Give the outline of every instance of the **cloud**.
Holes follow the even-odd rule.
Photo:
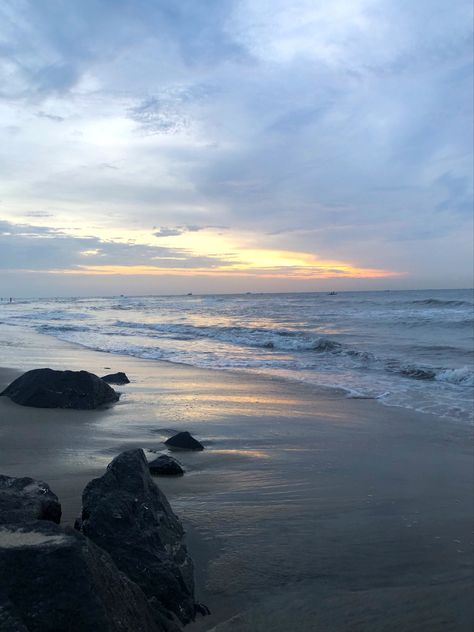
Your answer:
[[[472,185],[472,180],[465,176],[456,176],[450,172],[446,172],[436,180],[436,183],[442,186],[447,191],[447,197],[440,203],[436,207],[439,212],[458,213],[465,216],[470,217],[474,207],[474,203]]]
[[[42,111],[38,111],[35,115],[39,118],[43,118],[48,119],[55,122],[63,122],[65,118],[61,116],[56,114],[49,113]]]
[[[152,234],[156,237],[163,237],[178,236],[188,232],[197,232],[211,228],[216,228],[212,226],[183,225],[182,226],[172,227],[161,227]]]
[[[117,245],[104,246],[98,235],[154,230],[154,237],[191,239],[190,233],[207,227],[232,226],[225,231],[238,237],[251,234],[261,248],[299,251],[375,269],[401,269],[400,262],[410,262],[412,277],[426,280],[439,264],[439,249],[458,253],[455,264],[444,254],[444,267],[432,277],[451,285],[460,283],[456,266],[467,272],[471,265],[464,236],[472,231],[472,6],[468,0],[421,0],[415,3],[394,3],[388,0],[298,0],[291,4],[283,0],[244,0],[189,2],[134,0],[69,3],[23,1],[0,3],[0,172],[0,215],[14,224],[27,217],[39,222],[38,207],[52,212],[49,224],[68,229],[68,235],[50,234],[51,242],[58,241],[58,258],[67,261],[67,244],[74,249],[70,265],[79,265],[76,250],[101,250],[100,260],[122,256]],[[90,227],[91,243],[68,242],[72,229]],[[153,256],[146,245],[126,251],[138,265]],[[39,237],[29,257],[41,257]]]
[[[161,269],[172,268],[190,269],[195,268],[211,268],[228,265],[227,261],[216,256],[195,255],[186,249],[145,245],[141,244],[100,239],[96,237],[78,237],[56,228],[45,226],[34,226],[26,224],[17,224],[0,220],[0,269],[27,270],[79,270],[83,267],[104,266],[114,267],[121,266],[126,267],[155,265]]]
[[[185,231],[181,228],[171,228],[163,227],[153,233],[154,237],[161,237],[178,236],[184,233]]]
[[[147,134],[175,134],[188,131],[197,120],[196,109],[200,104],[211,96],[216,90],[205,85],[193,84],[171,87],[145,99],[128,109],[128,117],[138,124],[140,129]]]
[[[36,218],[47,218],[52,216],[52,214],[46,211],[32,211],[25,213],[25,217]]]
[[[131,119],[138,123],[145,132],[151,134],[165,134],[176,133],[189,127],[189,121],[179,107],[180,103],[170,98],[166,99],[155,97],[150,97],[139,104],[129,109],[129,115]]]

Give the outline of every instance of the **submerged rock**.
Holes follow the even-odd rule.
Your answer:
[[[19,525],[0,525],[0,630],[7,632],[47,632],[58,631],[79,632],[167,632],[172,629],[156,621],[145,596],[140,588],[119,571],[108,554],[78,532],[70,528],[63,528],[48,521],[38,521]]]
[[[0,475],[0,524],[7,523],[22,523],[34,520],[46,520],[59,523],[61,516],[61,506],[57,497],[46,483],[28,477],[18,478]]]
[[[102,477],[92,480],[83,491],[83,505],[81,518],[77,522],[77,527],[99,546],[109,553],[117,565],[132,581],[136,582],[155,606],[157,617],[172,613],[184,624],[193,619],[195,614],[193,565],[182,540],[184,532],[181,523],[172,510],[166,498],[152,480],[143,449],[125,451],[113,460]]]
[[[95,375],[86,371],[62,371],[46,368],[32,370],[27,372],[12,382],[0,395],[7,396],[16,403],[25,406],[44,408],[57,408],[90,410],[117,401],[119,396],[112,387]]]
[[[167,455],[162,455],[152,461],[148,464],[151,474],[156,475],[172,476],[175,475],[183,475],[184,471],[180,465],[177,460]]]
[[[189,450],[200,451],[204,450],[204,446],[198,441],[188,432],[184,431],[185,432],[180,432],[170,438],[164,442],[168,447],[173,449],[180,450]]]
[[[100,378],[109,384],[121,385],[131,383],[127,376],[124,372],[116,372],[118,373],[108,374]]]

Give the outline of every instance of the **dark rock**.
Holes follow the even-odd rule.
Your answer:
[[[102,477],[92,480],[84,489],[82,515],[76,526],[100,547],[108,551],[120,570],[140,586],[149,599],[154,601],[158,615],[174,613],[183,624],[193,619],[195,614],[193,564],[182,541],[183,529],[179,520],[173,512],[166,498],[152,480],[143,449],[125,451],[113,460]]]
[[[172,476],[175,475],[183,475],[184,471],[179,463],[173,458],[167,455],[162,455],[152,461],[148,464],[151,474],[156,475]]]
[[[9,397],[16,403],[21,405],[41,408],[94,409],[105,404],[116,402],[120,396],[109,385],[94,374],[84,371],[59,371],[46,368],[32,370],[27,372],[12,382],[1,394]]]
[[[28,477],[18,478],[0,475],[0,524],[7,523],[22,523],[34,520],[48,520],[56,523],[60,523],[61,513],[61,506],[56,495],[51,490],[46,483]]]
[[[198,441],[188,432],[184,431],[185,432],[180,432],[170,438],[164,442],[169,448],[177,450],[191,450],[200,451],[204,450],[204,446]]]
[[[110,384],[121,385],[131,383],[127,376],[124,372],[116,372],[118,373],[108,374],[102,377],[101,379]]]
[[[200,614],[203,616],[207,616],[211,614],[211,612],[209,608],[204,604],[200,603],[196,603],[195,606],[195,614]]]
[[[63,528],[48,521],[37,521],[19,525],[0,525],[0,630],[6,632],[87,632],[170,632],[173,628],[156,621],[145,596],[140,588],[119,571],[108,554],[78,532],[70,528]]]

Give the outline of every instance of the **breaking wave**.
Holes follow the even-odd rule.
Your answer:
[[[243,345],[251,347],[258,347],[280,351],[314,351],[318,352],[358,354],[357,351],[346,348],[339,342],[327,337],[310,335],[296,331],[281,329],[272,329],[237,327],[195,326],[191,325],[171,324],[138,323],[123,321],[116,321],[114,325],[120,328],[131,329],[139,331],[151,331],[157,336],[181,340],[210,339],[236,345]]]
[[[194,296],[190,297],[125,297],[34,300],[0,305],[0,322],[17,327],[25,326],[65,341],[106,352],[181,363],[209,368],[254,371],[347,390],[359,397],[373,397],[388,405],[397,405],[464,420],[473,419],[472,390],[474,384],[472,327],[473,323],[471,290],[419,292],[378,292],[340,293],[336,297],[323,294]]]
[[[428,299],[415,300],[411,302],[413,304],[424,305],[436,307],[472,307],[474,304],[467,301],[461,300],[446,300],[430,298]]]
[[[436,380],[449,383],[463,386],[467,386],[474,387],[474,371],[470,367],[466,366],[465,367],[454,369],[445,369],[439,372],[436,376]]]

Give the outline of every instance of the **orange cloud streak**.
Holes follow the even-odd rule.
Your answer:
[[[237,276],[271,278],[282,278],[305,279],[316,278],[320,279],[341,278],[380,278],[400,276],[400,273],[382,269],[362,268],[346,264],[321,262],[316,265],[292,266],[259,267],[241,266],[237,265],[229,266],[221,266],[214,268],[193,268],[165,267],[142,265],[120,266],[107,265],[99,266],[80,266],[74,269],[58,270],[51,270],[50,273],[76,275],[92,275],[155,276],[176,275],[185,277],[192,276],[206,276],[210,277],[223,276]]]

